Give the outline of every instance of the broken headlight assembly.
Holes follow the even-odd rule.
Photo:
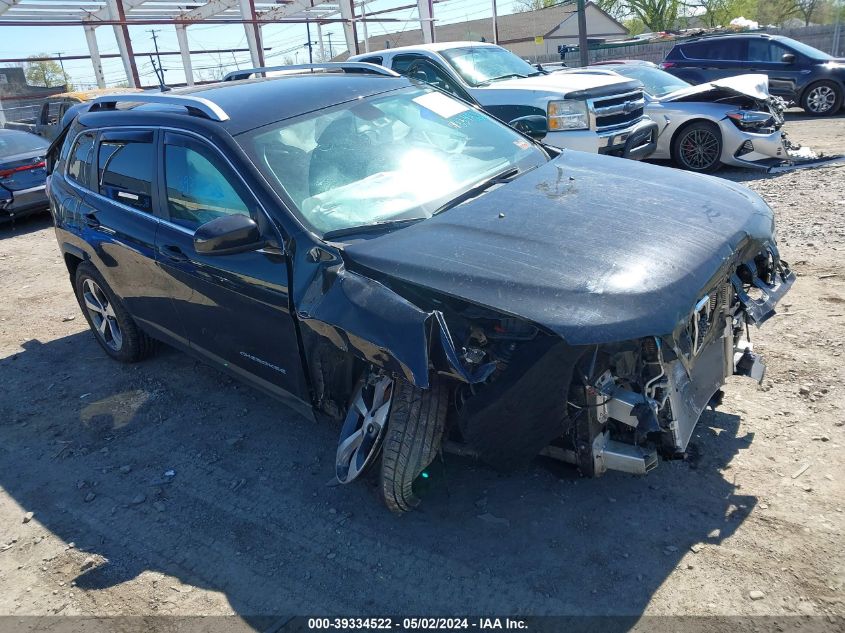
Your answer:
[[[768,112],[745,110],[737,110],[739,111],[728,112],[726,116],[742,131],[757,133],[771,133],[777,130],[774,116]]]

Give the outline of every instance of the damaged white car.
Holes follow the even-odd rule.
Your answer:
[[[647,100],[645,111],[659,126],[657,148],[648,158],[659,160],[672,159],[680,168],[700,172],[712,172],[723,166],[769,168],[790,160],[790,151],[795,149],[781,129],[784,121],[783,112],[787,105],[783,99],[769,94],[767,77],[763,75],[744,74],[694,86],[660,69],[649,61],[601,63],[600,69],[592,68],[588,72],[611,71],[642,82]]]

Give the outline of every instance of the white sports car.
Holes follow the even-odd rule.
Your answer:
[[[613,72],[641,81],[645,88],[646,114],[659,125],[659,133],[656,150],[648,159],[671,159],[680,167],[691,171],[712,172],[722,165],[769,168],[790,160],[789,151],[792,147],[781,128],[783,124],[783,112],[787,104],[780,98],[769,94],[767,76],[754,74],[740,75],[694,86],[660,69],[650,62],[629,61],[614,63],[605,63],[585,69],[584,72]]]

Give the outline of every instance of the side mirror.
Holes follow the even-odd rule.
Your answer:
[[[226,255],[255,250],[264,246],[265,242],[255,221],[245,215],[234,214],[217,218],[202,225],[196,229],[194,236],[194,247],[197,253],[209,255]]]
[[[509,124],[517,130],[535,139],[540,139],[546,136],[548,132],[548,125],[546,117],[541,115],[530,115],[513,119]]]
[[[784,63],[791,64],[795,63],[796,59],[795,55],[791,53],[786,53],[782,55],[781,61]]]

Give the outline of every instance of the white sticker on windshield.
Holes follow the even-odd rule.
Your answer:
[[[413,101],[440,116],[444,118],[450,118],[468,110],[469,108],[460,102],[445,95],[439,92],[431,92],[419,96],[413,99]]]

